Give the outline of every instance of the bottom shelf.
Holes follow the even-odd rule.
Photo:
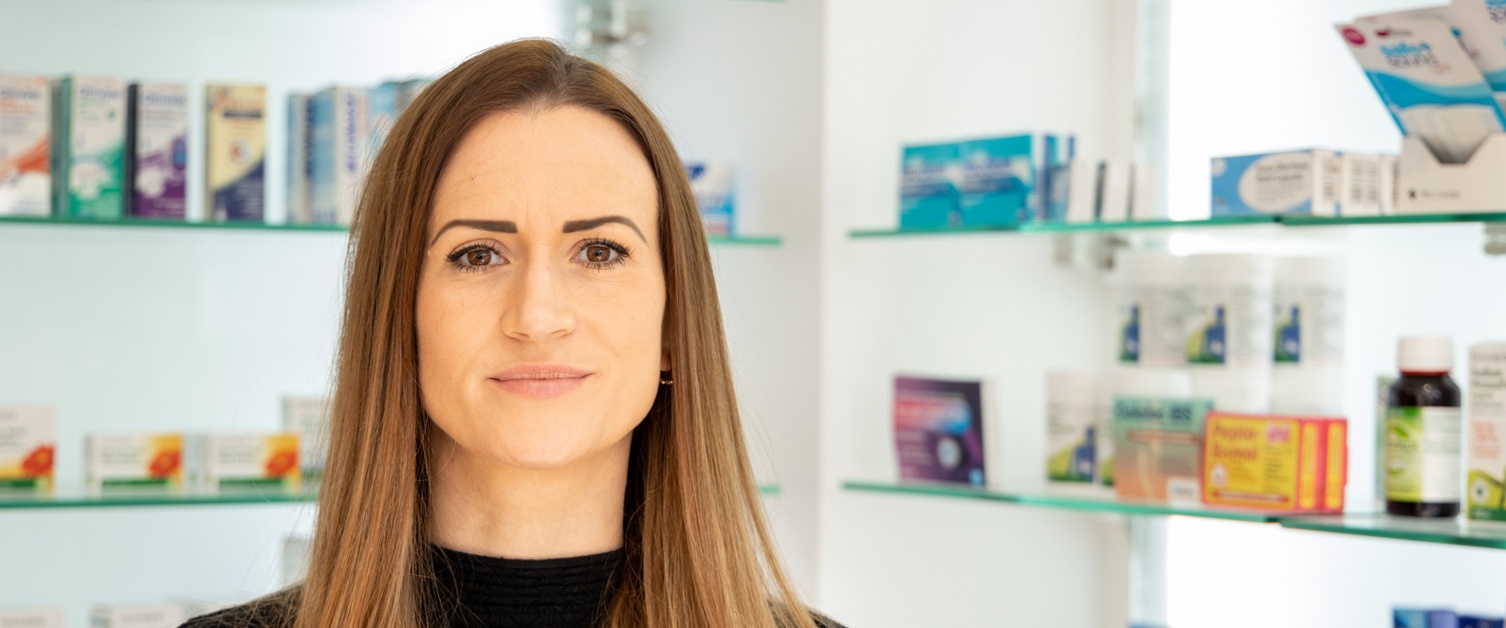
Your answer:
[[[1188,517],[1274,524],[1290,529],[1386,539],[1498,549],[1506,549],[1506,523],[1470,521],[1461,517],[1446,519],[1419,519],[1368,513],[1351,513],[1341,516],[1318,516],[1288,513],[1206,508],[1196,505],[1178,505],[1123,501],[1106,492],[1100,495],[1067,491],[999,491],[958,485],[889,483],[881,482],[849,481],[843,484],[844,489],[852,491],[915,495],[1000,502],[1028,506],[1114,514]]]

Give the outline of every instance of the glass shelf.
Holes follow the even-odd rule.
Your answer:
[[[317,501],[316,493],[311,491],[285,492],[186,493],[122,493],[98,495],[91,495],[80,489],[66,490],[61,489],[52,495],[0,495],[0,510],[57,509],[223,505],[288,504],[313,503]]]
[[[1499,549],[1506,549],[1506,524],[1473,522],[1462,518],[1434,520],[1399,517],[1377,514],[1353,514],[1342,516],[1318,517],[1286,517],[1279,522],[1283,527],[1298,530],[1344,534],[1378,538]]]
[[[1214,509],[1121,501],[1107,495],[1100,497],[1067,493],[993,491],[962,486],[847,481],[842,485],[846,490],[898,494],[906,494],[993,501],[1029,506],[1114,514],[1177,516],[1277,524],[1288,529],[1397,540],[1498,549],[1506,549],[1506,523],[1472,522],[1461,517],[1441,520],[1417,519],[1376,514],[1350,514],[1339,516],[1320,516],[1285,513]]]
[[[313,491],[285,492],[190,493],[175,494],[161,493],[126,493],[99,495],[91,495],[80,489],[60,490],[52,495],[0,495],[0,511],[15,510],[144,507],[238,505],[279,504],[317,504],[317,493]],[[779,484],[762,484],[757,488],[762,496],[771,497],[780,495],[781,489]]]
[[[922,228],[876,229],[855,229],[848,233],[853,238],[869,238],[913,236],[960,235],[983,233],[1059,233],[1201,228],[1273,225],[1288,227],[1324,227],[1347,226],[1506,222],[1506,212],[1486,213],[1416,214],[1379,216],[1347,217],[1283,216],[1246,216],[1184,221],[1168,220],[1102,223],[1028,223],[1016,225]]]
[[[1115,514],[1142,515],[1182,516],[1263,523],[1274,523],[1281,519],[1281,513],[1206,508],[1193,505],[1189,506],[1123,501],[1106,494],[1101,496],[1050,491],[1032,492],[997,491],[960,486],[917,484],[905,484],[849,481],[843,485],[847,490],[902,494],[923,495],[993,501],[1029,506]]]
[[[0,216],[0,226],[12,225],[60,227],[111,228],[153,228],[175,230],[204,230],[270,232],[347,233],[349,228],[344,225],[316,224],[271,224],[255,222],[197,222],[163,219],[128,218],[109,220],[27,216]],[[782,242],[779,236],[737,235],[733,236],[707,235],[707,243],[714,245],[723,244],[768,247],[779,247]]]

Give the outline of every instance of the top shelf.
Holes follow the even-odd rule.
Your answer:
[[[1163,220],[1101,223],[1028,223],[1012,225],[929,228],[859,229],[849,231],[852,238],[872,238],[906,236],[929,236],[986,233],[1016,233],[1021,234],[1212,228],[1225,227],[1275,225],[1286,227],[1317,227],[1457,223],[1483,223],[1506,222],[1506,212],[1417,214],[1351,217],[1330,217],[1291,215],[1240,216],[1188,221]]]
[[[130,218],[107,220],[28,216],[5,216],[0,216],[0,227],[11,225],[28,226],[102,228],[134,228],[276,233],[329,233],[346,234],[350,230],[344,225],[318,224],[273,224],[253,222],[206,222],[160,219],[134,219]],[[779,247],[783,241],[777,236],[737,235],[733,236],[707,235],[707,243],[715,245],[735,245],[765,247]]]

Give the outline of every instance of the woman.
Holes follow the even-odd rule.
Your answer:
[[[639,98],[611,73],[544,40],[499,45],[470,59],[428,87],[396,124],[369,174],[352,231],[351,271],[338,362],[332,431],[308,575],[303,583],[250,604],[189,621],[188,626],[252,625],[303,628],[470,626],[805,628],[836,625],[807,611],[785,577],[771,544],[742,437],[708,251],[683,166],[661,124]]]

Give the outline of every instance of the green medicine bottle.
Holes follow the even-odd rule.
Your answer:
[[[1386,509],[1389,514],[1419,517],[1452,517],[1459,514],[1463,489],[1461,392],[1449,375],[1454,361],[1453,341],[1445,337],[1406,337],[1399,340],[1397,360],[1402,377],[1389,388],[1384,423],[1380,426],[1385,432],[1385,485]]]

